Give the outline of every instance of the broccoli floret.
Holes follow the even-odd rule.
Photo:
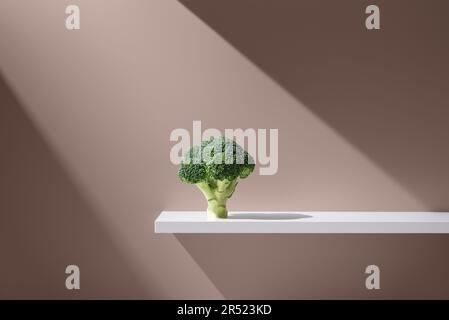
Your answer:
[[[239,179],[243,179],[249,176],[253,171],[255,166],[253,158],[240,146],[233,140],[223,137],[218,137],[202,142],[199,146],[194,146],[186,152],[177,174],[183,182],[194,184],[200,189],[208,202],[207,212],[209,217],[220,218],[227,218],[227,213],[226,202],[233,194]]]

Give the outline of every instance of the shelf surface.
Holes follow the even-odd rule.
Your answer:
[[[449,212],[357,212],[353,211],[317,212],[230,212],[228,219],[208,219],[205,211],[163,211],[154,222],[155,233],[354,233],[399,234],[403,233],[418,234],[449,234]]]

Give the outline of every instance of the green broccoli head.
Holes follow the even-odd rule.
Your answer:
[[[208,201],[208,214],[214,217],[227,218],[226,200],[231,197],[239,180],[248,177],[253,171],[255,166],[253,158],[240,146],[233,140],[223,137],[218,137],[202,142],[201,145],[194,146],[185,154],[180,166],[178,173],[179,178],[184,182],[194,184],[198,186]]]

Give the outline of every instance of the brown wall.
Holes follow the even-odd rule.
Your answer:
[[[161,210],[200,210],[205,206],[197,189],[179,182],[169,158],[169,133],[176,128],[191,128],[192,120],[202,120],[204,128],[279,128],[279,170],[277,176],[252,176],[241,183],[230,204],[231,210],[449,210],[449,152],[446,145],[449,138],[449,45],[447,41],[449,5],[447,1],[373,1],[381,7],[381,31],[368,32],[364,27],[366,1],[222,1],[112,0],[34,1],[2,0],[0,14],[0,177],[0,298],[110,298],[449,298],[449,236],[439,235],[155,235],[152,223]],[[81,267],[81,291],[71,293],[64,288],[64,267],[72,263]],[[67,4],[81,5],[81,31],[66,31],[64,9]],[[381,291],[366,291],[364,269],[370,263],[381,267]]]

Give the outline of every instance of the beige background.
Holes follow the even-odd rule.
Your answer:
[[[449,45],[447,39],[449,5],[447,1],[375,1],[381,8],[381,31],[368,32],[364,27],[366,1],[264,1],[72,0],[0,0],[0,298],[449,298],[449,236],[438,235],[154,235],[152,223],[161,210],[200,210],[206,205],[197,189],[179,182],[169,158],[169,133],[176,128],[191,128],[193,120],[202,120],[204,128],[279,128],[279,170],[277,176],[253,176],[242,182],[229,205],[231,210],[449,210],[449,152],[446,144],[449,138]],[[364,268],[370,263],[381,267],[381,291],[366,291]],[[64,9],[70,3],[81,7],[81,31],[66,31]],[[64,269],[70,263],[81,267],[81,291],[66,291]]]

